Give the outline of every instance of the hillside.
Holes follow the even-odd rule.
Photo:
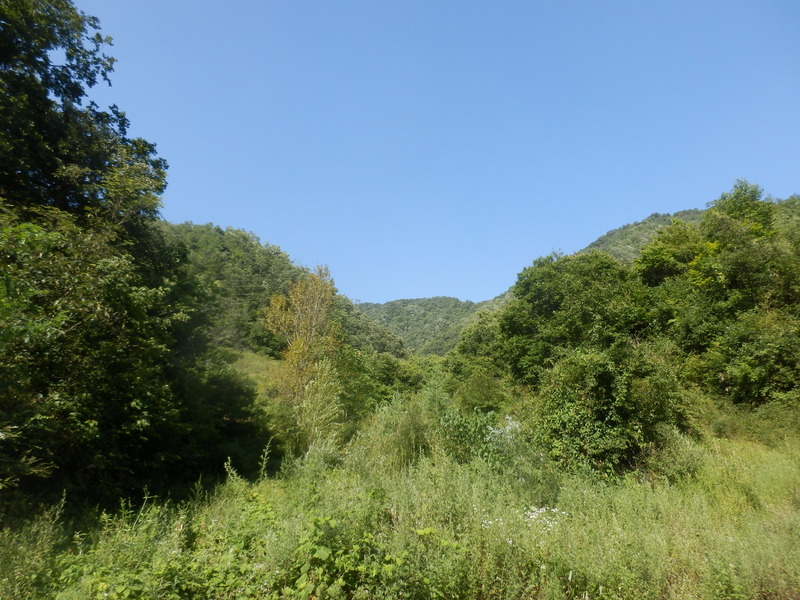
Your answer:
[[[215,346],[230,348],[238,351],[247,350],[278,356],[282,342],[267,331],[264,322],[264,310],[273,295],[286,292],[291,283],[307,275],[307,270],[292,263],[289,257],[277,246],[262,242],[250,232],[229,227],[224,229],[213,224],[200,225],[191,223],[173,224],[162,221],[158,225],[166,240],[183,249],[186,255],[186,272],[206,289],[208,335]],[[348,298],[338,293],[336,297],[336,315],[347,342],[355,347],[398,355],[404,354],[403,345],[399,338],[357,310]]]
[[[627,224],[612,230],[603,235],[581,251],[597,250],[605,252],[625,263],[630,263],[640,255],[641,249],[653,239],[658,230],[671,224],[673,220],[677,219],[684,222],[695,224],[699,222],[703,211],[696,209],[691,209],[669,214],[654,213],[643,220]]]
[[[356,306],[366,315],[402,339],[406,348],[415,353],[441,355],[453,348],[463,327],[472,315],[487,304],[486,302],[477,303],[449,297],[435,297],[431,298],[396,300],[381,304],[377,303],[361,303]]]
[[[462,332],[480,310],[492,310],[503,307],[511,297],[510,290],[493,299],[480,302],[462,301],[455,298],[441,297],[396,300],[384,303],[358,303],[357,308],[370,318],[383,326],[400,338],[409,351],[424,355],[443,355],[455,347]],[[687,223],[698,224],[703,212],[694,208],[670,214],[655,213],[643,220],[627,224],[606,233],[579,252],[597,250],[608,253],[628,265],[641,254],[641,249],[654,238],[658,230],[671,224],[676,219]]]

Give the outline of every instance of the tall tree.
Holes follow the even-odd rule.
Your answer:
[[[317,267],[316,271],[290,285],[287,295],[277,294],[273,296],[266,314],[267,327],[285,339],[287,344],[283,354],[283,360],[288,373],[288,390],[291,401],[295,428],[294,451],[304,450],[315,440],[337,438],[345,408],[342,403],[343,389],[335,355],[342,345],[337,324],[332,319],[336,289],[326,267]]]
[[[98,212],[105,218],[118,222],[130,221],[137,216],[155,216],[158,209],[157,195],[163,191],[165,162],[155,156],[153,144],[127,137],[127,118],[114,107],[107,111],[100,110],[96,104],[87,101],[88,90],[103,80],[108,81],[115,61],[102,51],[112,40],[99,34],[99,21],[77,10],[69,0],[5,0],[0,8],[0,113],[4,122],[0,132],[0,195],[17,207],[52,206],[85,217]]]
[[[202,293],[181,268],[182,250],[165,243],[156,223],[166,179],[166,164],[149,141],[127,137],[127,118],[114,107],[104,112],[87,99],[88,89],[109,77],[114,61],[102,51],[111,41],[98,33],[98,21],[79,12],[69,0],[4,0],[0,5],[0,489],[59,490],[63,488],[109,497],[187,475],[194,480],[199,470],[220,457],[213,454],[228,432],[228,425],[242,419],[239,402],[248,392],[209,363],[199,330],[197,303]]]
[[[292,393],[298,398],[302,397],[305,387],[314,376],[316,366],[324,356],[338,346],[338,338],[335,326],[331,319],[336,291],[329,273],[327,267],[317,267],[316,272],[310,274],[291,285],[287,295],[276,294],[272,299],[266,315],[267,327],[283,337],[287,344],[283,357],[291,372],[292,384]]]

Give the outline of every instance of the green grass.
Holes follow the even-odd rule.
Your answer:
[[[246,350],[239,353],[237,359],[233,365],[238,372],[247,377],[255,384],[258,395],[271,394],[275,389],[279,376],[281,363],[277,360]]]
[[[179,505],[151,500],[142,507],[101,516],[94,528],[71,534],[52,510],[24,525],[0,531],[0,598],[143,598],[154,599],[297,598],[467,598],[486,599],[561,598],[688,599],[797,598],[800,587],[800,454],[796,438],[768,445],[744,436],[693,442],[694,470],[678,480],[641,473],[611,480],[559,472],[521,439],[499,461],[456,460],[442,451],[442,433],[426,405],[436,393],[428,392],[381,410],[348,446],[314,445],[305,456],[286,461],[281,475],[250,483],[233,474],[212,493]],[[403,417],[419,430],[425,441],[399,454],[394,444],[375,444],[382,434],[396,430]]]

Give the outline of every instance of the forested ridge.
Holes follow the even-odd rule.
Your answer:
[[[358,303],[359,310],[391,331],[403,340],[405,346],[416,353],[442,355],[454,347],[458,339],[459,334],[471,316],[489,303],[485,302],[476,303],[448,297],[396,300],[384,303]]]
[[[511,296],[510,289],[492,299],[479,302],[463,301],[455,298],[443,297],[394,300],[383,303],[358,303],[358,309],[388,329],[402,340],[407,348],[418,354],[444,355],[455,347],[463,330],[479,312],[495,310],[505,304]],[[587,246],[582,251],[600,250],[629,265],[637,258],[659,229],[671,224],[674,219],[696,224],[700,221],[702,210],[692,209],[678,212],[672,215],[655,213],[640,221],[628,224],[608,232]]]
[[[508,293],[486,304],[440,298],[357,306],[338,292],[328,268],[301,269],[278,247],[236,228],[162,221],[159,214],[168,168],[151,142],[129,136],[125,113],[91,103],[91,88],[109,78],[114,66],[98,23],[67,0],[6,0],[0,4],[0,455],[0,598],[209,598],[542,598],[798,598],[800,575],[800,196],[772,199],[757,185],[741,179],[702,210],[655,216],[613,231],[578,253],[538,257],[522,271]]]
[[[689,209],[670,214],[655,213],[640,221],[628,224],[608,232],[587,246],[583,251],[598,250],[609,254],[621,261],[629,264],[639,257],[643,248],[651,241],[659,229],[671,224],[675,220],[696,224],[700,222],[703,210]]]

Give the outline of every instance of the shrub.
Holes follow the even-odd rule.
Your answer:
[[[548,373],[541,388],[534,426],[534,436],[553,458],[563,464],[575,466],[585,464],[596,470],[611,472],[636,465],[645,452],[661,441],[664,427],[675,426],[682,429],[687,427],[686,410],[681,406],[678,382],[671,361],[658,349],[642,345],[638,347],[629,345],[605,351],[576,349],[565,353]]]

